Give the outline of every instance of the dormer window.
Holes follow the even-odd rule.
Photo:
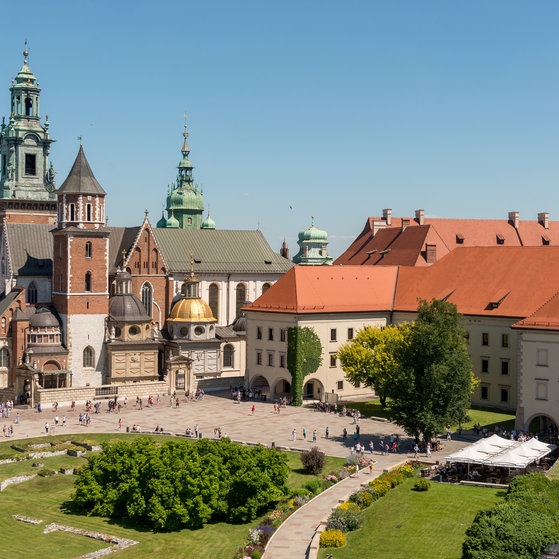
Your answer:
[[[456,236],[456,244],[464,244],[464,235],[460,233],[457,233]]]
[[[500,234],[497,234],[496,237],[496,241],[498,245],[504,245],[505,241],[505,239],[504,235]]]

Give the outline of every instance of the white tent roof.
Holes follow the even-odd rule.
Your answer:
[[[524,442],[520,442],[500,437],[496,434],[488,438],[483,438],[469,446],[464,448],[457,452],[444,458],[449,462],[453,462],[485,465],[498,467],[523,468],[546,455],[556,448],[555,445],[545,444],[533,438]]]

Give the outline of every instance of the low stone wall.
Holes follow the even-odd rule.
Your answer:
[[[198,381],[198,387],[201,388],[206,392],[211,392],[228,391],[232,385],[233,387],[243,385],[245,381],[245,376],[237,376],[235,377],[229,377],[206,379],[202,379]]]

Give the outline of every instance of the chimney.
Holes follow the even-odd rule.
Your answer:
[[[415,218],[419,225],[424,225],[424,210],[422,209],[417,209],[419,210],[415,210]]]
[[[392,210],[390,209],[383,209],[383,218],[386,222],[387,227],[392,225]]]
[[[515,229],[518,229],[519,225],[519,212],[517,211],[513,211],[508,213],[508,218],[510,223],[511,222]]]
[[[410,224],[410,219],[408,218],[402,218],[401,223],[401,231],[403,232]]]
[[[437,248],[436,244],[426,244],[426,263],[428,264],[432,264],[437,261],[436,260],[436,248]]]
[[[547,212],[542,212],[538,213],[538,221],[541,226],[545,229],[549,229],[549,213]]]

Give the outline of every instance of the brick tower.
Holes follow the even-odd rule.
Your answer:
[[[72,386],[99,385],[106,383],[105,354],[103,349],[109,298],[108,285],[109,247],[109,231],[105,226],[104,191],[94,176],[81,146],[70,173],[58,191],[58,225],[53,231],[53,303],[62,319],[65,343],[69,351],[68,363],[72,372]]]

